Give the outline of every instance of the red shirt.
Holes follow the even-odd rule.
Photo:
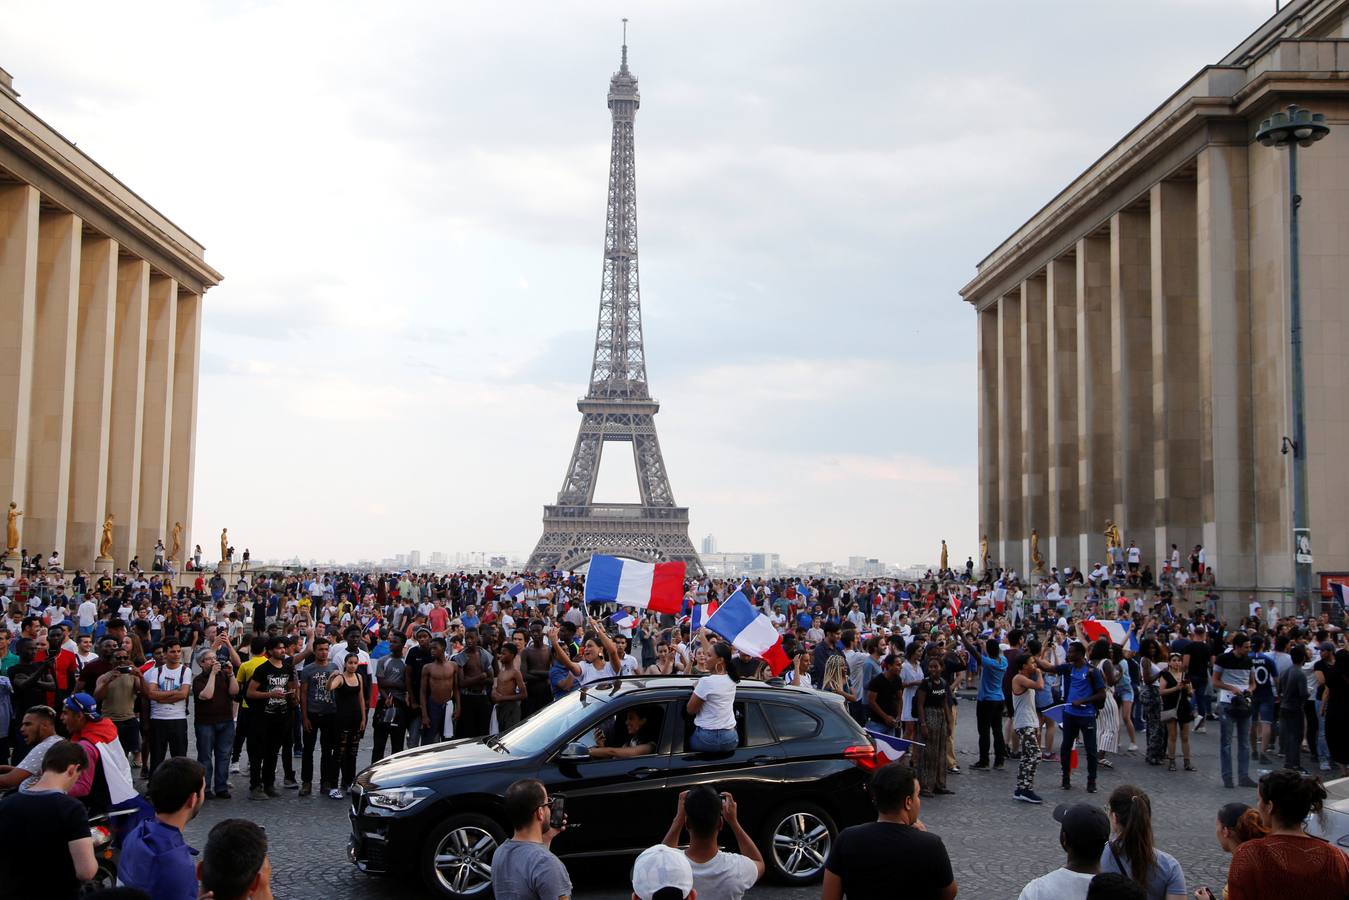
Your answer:
[[[1245,842],[1237,848],[1229,868],[1227,886],[1229,900],[1264,900],[1287,895],[1290,887],[1295,884],[1298,900],[1341,900],[1349,895],[1349,859],[1339,849],[1311,836],[1271,835]]]

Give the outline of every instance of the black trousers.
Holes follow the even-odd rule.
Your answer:
[[[281,756],[285,773],[288,778],[294,779],[293,764],[289,753],[282,754],[283,748],[290,744],[290,713],[274,714],[258,712],[250,718],[248,745],[250,760],[250,788],[274,787],[278,756]]]
[[[317,744],[319,750],[319,769],[321,786],[325,789],[335,786],[337,774],[337,764],[336,760],[337,746],[334,714],[308,716],[312,729],[303,732],[301,779],[302,783],[313,783],[313,753]]]
[[[161,762],[168,756],[187,756],[187,719],[151,719],[150,724],[151,747],[150,764],[151,775]]]
[[[1318,739],[1320,724],[1317,714],[1315,700],[1307,700],[1304,705],[1305,733],[1307,744],[1311,758],[1321,763],[1328,763],[1330,760],[1321,760],[1318,748]]]
[[[1096,720],[1094,716],[1090,717],[1065,714],[1063,718],[1062,737],[1060,744],[1060,758],[1063,783],[1069,782],[1071,775],[1071,757],[1074,743],[1078,737],[1082,737],[1088,761],[1088,785],[1095,785],[1097,779],[1098,761]]]
[[[461,693],[461,713],[455,728],[455,737],[478,737],[487,735],[490,720],[491,702],[489,695]]]
[[[376,710],[373,716],[373,743],[371,764],[383,758],[387,741],[391,754],[400,752],[405,748],[406,727],[399,721],[392,723],[383,722],[383,710]],[[400,720],[406,715],[400,708]]]
[[[241,705],[238,710],[232,750],[232,762],[238,763],[248,735],[249,713],[249,708]]]
[[[1004,700],[981,700],[976,702],[976,711],[979,747],[978,765],[989,765],[990,738],[992,743],[995,765],[1003,765],[1006,754],[1006,748],[1001,721],[1003,714]]]
[[[1301,768],[1300,752],[1305,726],[1305,717],[1302,709],[1285,710],[1281,708],[1279,714],[1280,737],[1284,759],[1285,768],[1296,770]],[[1310,745],[1315,757],[1315,736],[1313,732]]]

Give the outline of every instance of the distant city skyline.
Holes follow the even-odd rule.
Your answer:
[[[354,559],[460,546],[526,555],[576,434],[576,398],[584,393],[595,321],[609,140],[603,86],[616,65],[621,9],[602,4],[525,2],[496,8],[412,2],[374,11],[357,2],[184,5],[161,0],[124,9],[19,3],[6,10],[10,31],[48,39],[11,43],[2,61],[26,105],[202,242],[225,279],[205,300],[192,542],[208,547],[223,527],[256,558]],[[952,300],[978,260],[1203,65],[1223,54],[1271,14],[1269,0],[1144,0],[1128,5],[967,3],[829,7],[801,2],[691,3],[640,10],[629,25],[630,64],[642,80],[637,149],[646,355],[675,502],[690,509],[692,536],[715,534],[719,551],[777,553],[785,560],[933,560],[944,536],[953,562],[977,553],[974,320]],[[188,139],[150,139],[164,109],[200,110],[203,128]],[[960,112],[945,134],[910,124],[951,108]],[[633,485],[601,476],[600,499],[625,499]],[[1034,33],[1054,54],[1028,54],[1010,35]]]

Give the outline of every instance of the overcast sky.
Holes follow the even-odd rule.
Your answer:
[[[542,505],[555,499],[576,434],[594,344],[609,145],[608,79],[618,65],[620,17],[630,16],[630,64],[641,83],[636,148],[647,368],[675,499],[690,508],[693,542],[712,532],[724,550],[777,552],[794,562],[864,555],[901,563],[934,562],[941,537],[961,561],[976,545],[976,368],[973,313],[956,295],[982,257],[1205,64],[1212,64],[1274,12],[1274,0],[1180,0],[981,2],[601,2],[5,3],[0,58],[27,105],[197,239],[226,280],[206,296],[193,539],[211,549],[222,525],[257,557],[378,558],[413,549],[528,553],[540,533]],[[627,454],[615,444],[596,499],[636,498]]]

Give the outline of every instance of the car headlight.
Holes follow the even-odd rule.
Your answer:
[[[405,787],[378,790],[365,793],[366,802],[369,806],[396,812],[404,811],[414,806],[432,794],[431,788],[423,787]]]

